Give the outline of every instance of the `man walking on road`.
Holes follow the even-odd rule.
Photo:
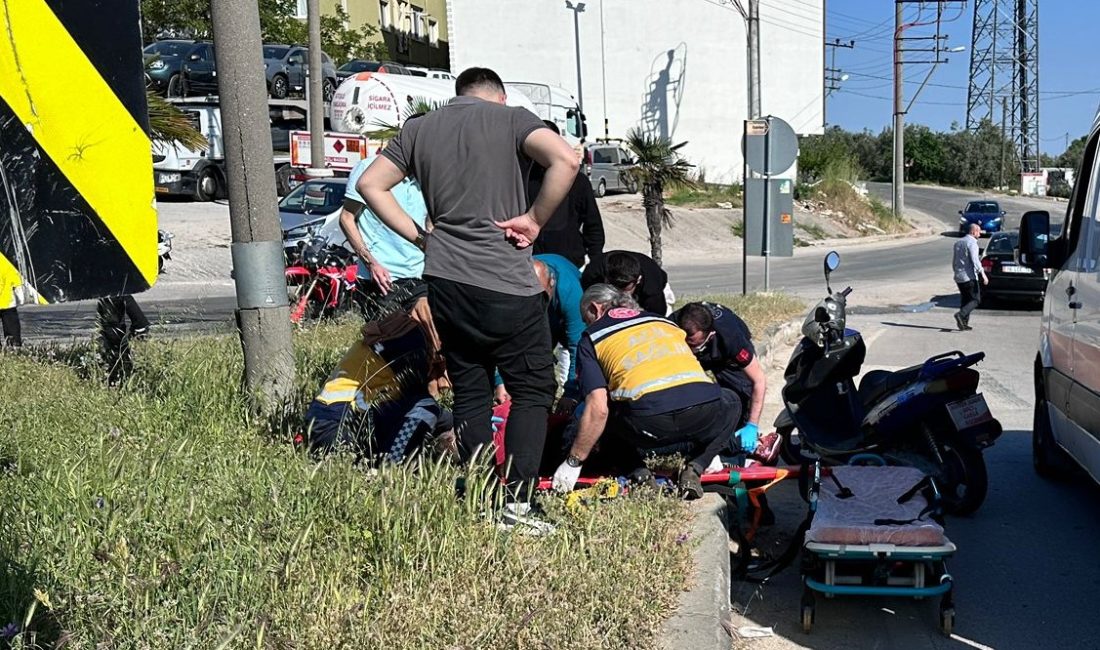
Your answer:
[[[980,284],[988,284],[988,280],[980,261],[977,241],[981,234],[981,227],[977,224],[971,224],[968,233],[954,244],[952,267],[955,281],[959,289],[961,309],[954,316],[959,329],[964,331],[973,329],[969,326],[969,317],[973,310],[980,304]]]
[[[523,108],[507,107],[503,82],[493,70],[472,67],[458,76],[455,97],[448,104],[408,123],[358,181],[358,190],[374,213],[396,233],[427,248],[424,275],[429,287],[429,302],[443,346],[454,395],[454,418],[465,458],[492,442],[491,418],[494,370],[498,368],[513,399],[505,446],[510,459],[508,481],[514,501],[504,513],[505,524],[525,521],[530,483],[537,475],[546,435],[546,420],[555,392],[550,337],[545,304],[547,298],[532,265],[531,246],[573,184],[579,164],[572,148],[537,117]],[[418,229],[389,192],[407,175],[414,175],[421,184],[433,228],[429,234]],[[529,209],[524,181],[533,161],[546,169],[541,189]]]

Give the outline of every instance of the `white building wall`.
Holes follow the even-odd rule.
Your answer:
[[[738,181],[742,175],[741,130],[747,111],[745,22],[729,0],[587,0],[579,17],[584,106],[591,138],[604,137],[605,118],[610,137],[622,137],[636,124],[688,145],[681,151],[714,182]],[[449,0],[451,68],[456,73],[471,66],[491,67],[507,81],[541,81],[576,92],[577,80],[573,13],[562,0]],[[823,71],[823,24],[785,15],[761,2],[762,111],[788,120],[799,134],[822,132]],[[822,0],[799,0],[799,13],[823,16]]]

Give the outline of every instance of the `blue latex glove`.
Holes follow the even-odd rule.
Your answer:
[[[740,450],[750,453],[756,449],[759,435],[758,430],[758,425],[753,423],[748,423],[733,434],[738,441]]]

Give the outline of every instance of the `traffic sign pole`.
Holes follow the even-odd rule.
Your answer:
[[[764,135],[764,175],[763,214],[762,239],[764,263],[764,292],[769,291],[769,266],[770,244],[770,230],[769,226],[770,216],[770,185],[771,175],[770,171],[771,153],[771,116],[765,118],[769,126]]]
[[[749,175],[748,154],[743,152],[743,185],[742,192],[743,202],[742,237],[743,242],[742,259],[742,296],[747,295],[747,280],[748,222],[749,215],[747,210],[748,206],[747,200],[748,196]],[[745,119],[743,131],[743,142],[747,139],[750,121]]]

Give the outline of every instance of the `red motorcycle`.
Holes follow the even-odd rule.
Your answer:
[[[357,292],[358,276],[355,256],[344,247],[332,244],[324,236],[315,236],[299,244],[299,253],[292,259],[288,259],[285,273],[291,309],[291,322],[298,324],[304,319],[317,319],[338,314],[351,305]]]

